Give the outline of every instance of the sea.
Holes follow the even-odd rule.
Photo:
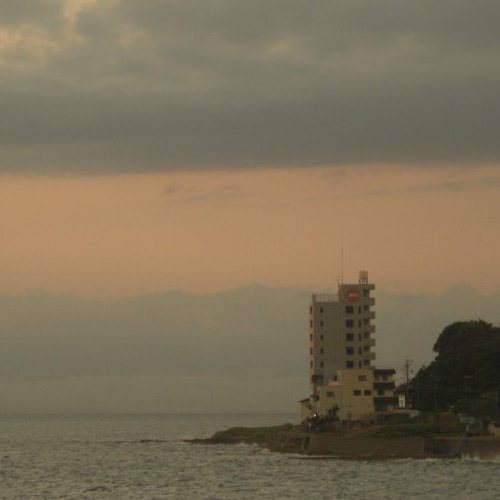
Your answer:
[[[273,453],[252,445],[205,445],[188,443],[189,439],[210,437],[214,432],[236,426],[262,426],[298,422],[298,415],[242,414],[223,415],[219,414],[168,414],[140,415],[0,415],[0,500],[55,499],[118,499],[122,500],[185,499],[410,499],[500,499],[500,461],[413,459],[389,460],[353,460],[314,458],[304,458],[298,455]]]

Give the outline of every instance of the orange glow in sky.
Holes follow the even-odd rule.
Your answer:
[[[256,282],[273,286],[310,286],[314,288],[331,288],[341,271],[341,248],[344,253],[344,275],[354,277],[359,269],[369,269],[371,279],[387,290],[438,291],[457,283],[467,283],[485,292],[495,289],[500,279],[497,260],[500,249],[500,172],[488,166],[471,169],[362,166],[354,167],[228,171],[82,177],[3,177],[1,185],[3,242],[0,291],[14,293],[41,288],[53,293],[73,293],[88,296],[123,296],[174,289],[202,292],[211,292]]]

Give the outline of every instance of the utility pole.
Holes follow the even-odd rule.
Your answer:
[[[409,390],[409,388],[410,366],[412,361],[410,359],[406,358],[405,363],[406,380],[405,391],[405,409],[407,409],[410,407]]]

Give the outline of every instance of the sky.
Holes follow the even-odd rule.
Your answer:
[[[500,35],[497,28],[500,6],[490,1],[405,1],[335,0],[307,3],[295,1],[175,0],[4,0],[0,5],[0,310],[0,408],[8,412],[69,411],[297,411],[296,400],[307,395],[307,309],[311,292],[334,290],[339,279],[357,282],[358,271],[366,269],[377,288],[377,364],[399,368],[409,356],[415,369],[433,360],[432,344],[449,321],[483,318],[497,325],[500,302],[500,144],[498,140],[500,125]]]

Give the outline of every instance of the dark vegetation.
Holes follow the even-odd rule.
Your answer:
[[[305,431],[316,432],[325,432],[333,430],[335,423],[338,422],[338,412],[339,408],[336,406],[333,408],[329,409],[326,416],[319,416],[317,415],[308,419],[304,422],[303,427]]]
[[[450,409],[484,418],[499,418],[500,370],[500,328],[478,319],[478,321],[455,322],[446,327],[439,336],[433,348],[436,353],[436,358],[430,365],[422,367],[410,383],[409,390],[413,408],[426,411],[446,411]]]
[[[390,419],[382,426],[372,432],[367,432],[364,437],[396,438],[411,437],[421,437],[426,438],[436,436],[450,435],[457,436],[464,434],[467,425],[461,423],[454,414],[446,413],[422,413],[416,417],[410,419],[408,418]]]
[[[285,452],[294,452],[301,449],[303,436],[301,426],[288,423],[279,426],[261,427],[252,428],[250,427],[235,427],[215,433],[211,438],[204,441],[210,444],[235,444],[239,443],[254,444],[268,448],[272,451]]]

